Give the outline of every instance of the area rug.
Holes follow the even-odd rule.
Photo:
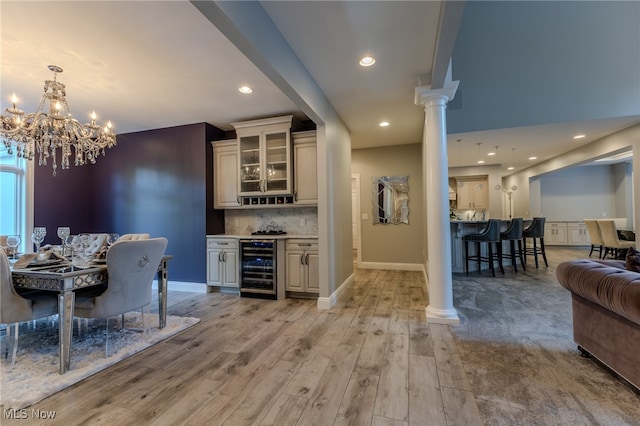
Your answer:
[[[35,327],[31,324],[23,324],[20,329],[18,350],[15,365],[11,366],[11,354],[4,360],[5,341],[3,341],[0,377],[0,408],[5,409],[18,409],[27,407],[73,384],[133,355],[198,323],[200,319],[188,317],[167,316],[166,328],[158,329],[158,314],[144,313],[145,332],[140,313],[132,312],[125,315],[125,328],[121,327],[119,318],[109,320],[109,358],[105,357],[105,320],[90,320],[79,333],[75,326],[71,350],[70,370],[64,374],[59,374],[57,319],[36,321]]]
[[[486,276],[454,276],[454,302],[461,317],[461,326],[451,328],[463,363],[467,372],[484,424],[491,425],[640,425],[640,396],[631,386],[617,378],[592,360],[581,357],[573,341],[572,330],[571,295],[555,281],[553,266],[537,270],[515,273],[506,271],[506,275],[493,278]]]

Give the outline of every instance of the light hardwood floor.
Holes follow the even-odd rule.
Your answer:
[[[290,299],[275,301],[244,298],[220,293],[201,294],[169,292],[169,314],[200,317],[198,325],[36,404],[39,410],[56,410],[56,421],[43,424],[85,425],[89,424],[148,425],[377,425],[480,425],[480,415],[448,326],[425,323],[426,287],[420,272],[355,270],[355,279],[331,311],[318,311],[313,300]]]

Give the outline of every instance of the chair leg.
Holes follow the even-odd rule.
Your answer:
[[[524,271],[526,271],[525,261],[526,257],[526,255],[523,250],[522,244],[522,240],[518,240],[518,249],[521,265]]]
[[[513,240],[509,240],[510,249],[511,255],[511,261],[514,268],[514,270],[517,274],[517,265],[515,253],[515,241]]]
[[[476,242],[477,257],[478,269],[478,273],[481,273],[482,261],[481,244],[480,242]]]
[[[496,244],[498,255],[498,264],[502,274],[504,275],[503,258],[502,242],[497,242],[494,244]]]
[[[548,262],[546,256],[545,248],[544,243],[544,238],[542,237],[540,237],[540,244],[542,256],[546,267],[550,266],[548,264]]]
[[[105,358],[108,358],[109,336],[109,317],[107,317],[106,320],[106,328],[105,347]]]
[[[494,260],[492,245],[489,241],[488,246],[488,256],[490,269],[493,277],[495,277]]]
[[[469,272],[468,265],[468,257],[469,259],[468,252],[468,242],[466,239],[464,242],[464,246],[465,264],[465,273],[467,276]]]
[[[539,266],[538,261],[538,255],[536,238],[534,236],[533,241],[533,250],[535,265],[535,266],[537,270]]]
[[[526,264],[527,260],[527,251],[526,238],[524,237],[522,238],[522,242],[524,253],[524,264]],[[524,266],[523,267],[524,269]]]
[[[588,256],[591,257],[592,254],[594,250],[595,247],[592,243],[590,251]]]
[[[19,323],[15,323],[14,326],[14,335],[12,349],[12,357],[11,364],[12,368],[14,366],[17,353],[18,346],[19,328]],[[10,330],[10,327],[7,329]]]

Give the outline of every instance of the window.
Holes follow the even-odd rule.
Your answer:
[[[0,235],[10,235],[17,234],[22,237],[22,242],[21,247],[25,247],[25,236],[27,233],[28,219],[27,197],[28,177],[28,161],[17,157],[14,153],[9,155],[6,148],[3,144],[0,148]]]

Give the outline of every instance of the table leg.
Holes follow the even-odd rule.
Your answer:
[[[168,284],[168,262],[165,260],[161,260],[160,267],[158,271],[157,279],[158,283],[158,299],[159,321],[159,328],[164,328],[166,325],[167,292]]]
[[[59,326],[59,350],[60,374],[63,374],[70,369],[70,350],[73,325],[73,321],[75,297],[75,293],[72,291],[67,291],[59,294],[58,298]]]

